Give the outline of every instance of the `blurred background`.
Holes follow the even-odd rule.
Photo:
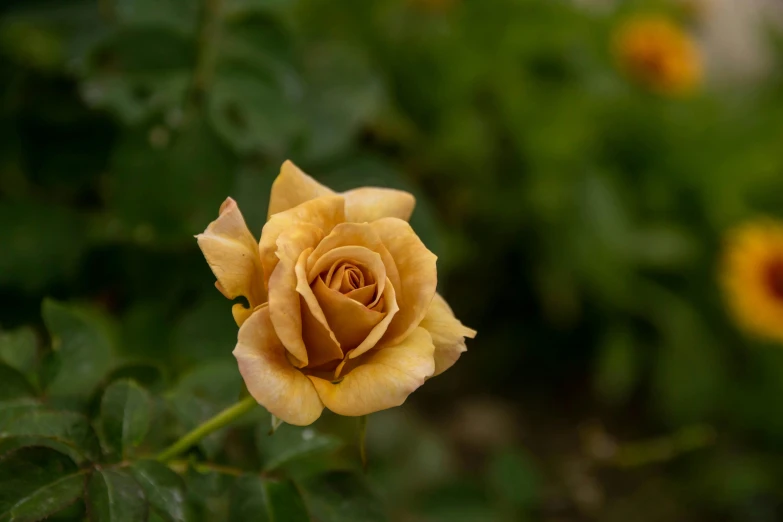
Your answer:
[[[173,400],[217,383],[228,405],[242,386],[231,355],[237,328],[193,237],[208,225],[227,196],[235,197],[256,237],[264,224],[269,187],[285,158],[336,190],[368,185],[402,188],[418,197],[412,225],[439,259],[440,288],[462,321],[480,332],[455,367],[422,387],[403,407],[370,416],[368,439],[370,483],[384,500],[393,522],[540,521],[544,522],[783,521],[783,348],[738,329],[721,288],[721,257],[726,231],[757,216],[780,216],[783,208],[783,54],[778,32],[783,10],[775,1],[722,0],[619,1],[605,0],[354,0],[4,0],[0,19],[0,337],[33,336],[46,347],[40,304],[47,297],[79,305],[108,328],[118,357]],[[245,438],[241,429],[207,451],[215,462],[241,465]],[[219,499],[197,507],[202,520],[221,520]],[[318,425],[342,421],[327,415]]]

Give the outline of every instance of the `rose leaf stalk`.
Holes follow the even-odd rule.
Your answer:
[[[249,411],[258,404],[252,396],[248,396],[240,401],[224,410],[195,428],[186,434],[166,449],[156,456],[156,460],[165,463],[170,461],[184,452],[210,434],[220,429],[229,425]]]

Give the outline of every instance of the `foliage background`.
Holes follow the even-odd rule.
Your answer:
[[[318,444],[281,465],[261,413],[204,441],[193,455],[230,470],[225,474],[179,462],[188,491],[183,513],[193,520],[249,519],[261,485],[235,472],[282,469],[302,487],[313,520],[474,521],[774,521],[783,519],[783,350],[739,335],[725,312],[716,279],[722,234],[732,225],[759,214],[779,216],[783,191],[783,93],[778,62],[762,80],[732,85],[707,82],[696,96],[663,99],[619,75],[608,49],[613,27],[636,12],[664,11],[698,32],[700,12],[665,2],[628,2],[603,10],[552,0],[401,0],[328,2],[323,0],[7,0],[0,9],[0,319],[1,399],[38,394],[49,407],[82,411],[102,427],[101,398],[110,383],[131,377],[150,395],[155,429],[132,449],[143,457],[238,398],[242,388],[231,354],[237,332],[229,310],[192,238],[212,220],[226,195],[236,198],[253,232],[261,233],[270,183],[287,157],[336,190],[370,184],[403,188],[419,198],[412,225],[439,258],[440,288],[464,323],[480,331],[459,364],[418,391],[404,407],[371,416],[368,437],[370,464],[367,477],[320,475],[326,469],[357,469],[355,420],[327,416],[315,426]],[[85,518],[81,500],[59,515],[65,520]]]

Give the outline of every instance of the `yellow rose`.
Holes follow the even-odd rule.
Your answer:
[[[243,295],[250,305],[235,304],[232,311],[240,330],[234,354],[250,394],[273,414],[289,424],[308,425],[318,418],[325,407],[341,415],[360,416],[402,404],[426,379],[451,367],[466,349],[464,337],[474,337],[476,332],[463,326],[437,292],[436,256],[426,248],[407,222],[416,201],[407,192],[378,188],[361,188],[338,194],[321,185],[287,160],[272,187],[268,219],[257,244],[233,199],[226,199],[217,218],[196,239],[217,279],[216,287],[230,300]]]

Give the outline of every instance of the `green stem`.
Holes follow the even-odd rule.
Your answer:
[[[208,435],[228,425],[238,418],[252,409],[258,404],[252,396],[248,396],[195,428],[159,454],[156,459],[161,462],[168,462],[185,451]]]
[[[196,463],[185,460],[173,460],[173,461],[168,462],[168,467],[177,473],[182,474],[191,468],[200,473],[215,473],[233,476],[240,476],[246,472],[241,469],[232,467],[208,463]]]

